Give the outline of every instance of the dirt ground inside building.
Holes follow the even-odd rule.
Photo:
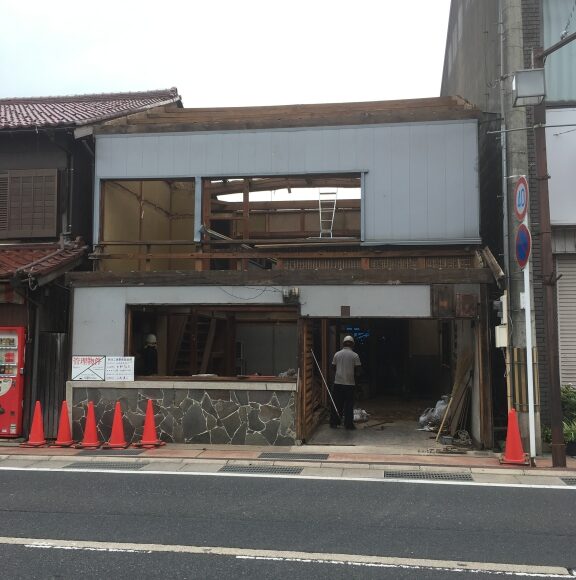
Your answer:
[[[354,408],[365,410],[368,415],[368,420],[355,422],[356,430],[347,430],[342,427],[335,429],[329,428],[328,415],[328,410],[325,417],[307,443],[317,445],[352,445],[375,446],[391,446],[404,449],[421,450],[437,447],[435,443],[436,433],[418,430],[418,418],[425,409],[434,406],[436,401],[432,400],[414,399],[407,400],[401,397],[389,395],[381,395],[373,397],[356,400]]]

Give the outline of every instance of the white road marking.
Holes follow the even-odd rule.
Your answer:
[[[420,570],[439,570],[525,577],[563,578],[571,577],[570,571],[564,567],[511,564],[404,558],[347,554],[267,550],[219,547],[112,542],[59,540],[12,537],[0,537],[0,545],[21,546],[34,549],[78,550],[95,551],[139,553],[171,553],[197,555],[212,555],[245,559],[294,562],[367,567],[398,568]]]
[[[576,491],[576,487],[563,484],[555,485],[541,484],[507,483],[464,481],[430,480],[424,480],[401,478],[386,478],[376,477],[372,478],[360,477],[337,476],[329,475],[330,468],[324,468],[328,472],[326,476],[308,475],[245,473],[189,471],[137,470],[116,469],[84,468],[79,469],[69,466],[64,469],[60,467],[53,468],[35,467],[18,467],[14,466],[4,467],[0,465],[0,471],[14,471],[92,473],[138,475],[162,475],[236,477],[288,479],[319,480],[361,482],[395,483],[441,485],[513,488],[544,489],[551,489],[569,491]],[[566,477],[572,474],[567,472]],[[547,475],[543,473],[537,475]],[[507,475],[504,471],[503,475]]]

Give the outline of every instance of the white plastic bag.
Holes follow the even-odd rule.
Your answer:
[[[369,417],[368,413],[365,410],[361,409],[354,409],[354,416],[353,418],[354,422],[363,422],[368,421]]]

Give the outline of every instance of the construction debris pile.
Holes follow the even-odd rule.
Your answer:
[[[420,416],[418,422],[418,429],[437,433],[436,441],[448,446],[453,445],[464,447],[468,447],[472,444],[471,439],[467,431],[471,395],[473,371],[473,359],[472,352],[468,351],[458,358],[452,391],[450,395],[443,395],[433,408],[428,408]]]

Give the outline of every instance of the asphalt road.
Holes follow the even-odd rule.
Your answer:
[[[563,490],[383,482],[361,482],[217,476],[52,472],[0,471],[0,555],[3,578],[101,578],[112,575],[128,578],[281,578],[399,578],[494,577],[490,574],[402,566],[419,559],[576,568],[576,489]],[[320,561],[309,553],[350,555],[346,562]],[[398,566],[387,560],[368,565],[361,556],[401,559]],[[200,552],[205,546],[218,548],[212,556]],[[194,547],[196,553],[184,552],[179,546]],[[39,540],[48,540],[50,545],[39,546]],[[72,546],[64,541],[87,543]]]

